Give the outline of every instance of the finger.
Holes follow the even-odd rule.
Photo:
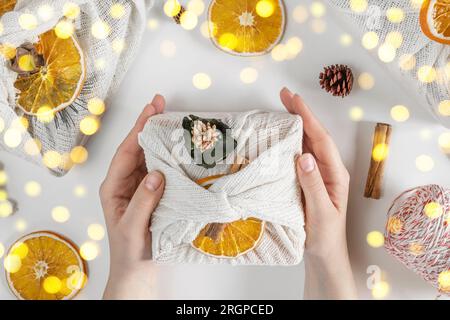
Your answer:
[[[119,147],[118,151],[133,153],[139,153],[141,149],[138,144],[138,135],[143,129],[149,118],[154,115],[163,112],[165,105],[165,101],[162,96],[157,94],[153,99],[151,103],[146,106],[138,118],[133,128]]]
[[[297,162],[297,173],[300,185],[304,195],[305,201],[305,207],[308,208],[307,212],[322,212],[324,208],[328,208],[332,204],[325,185],[315,160],[311,154],[306,153],[298,157]]]
[[[294,95],[288,88],[284,87],[281,91],[280,93],[280,97],[283,104],[287,110],[288,112],[293,113],[292,104],[292,99]]]
[[[140,184],[131,200],[125,213],[121,221],[130,226],[132,233],[135,230],[141,230],[146,231],[149,225],[151,216],[158,204],[164,192],[164,177],[160,172],[154,171],[146,176]]]

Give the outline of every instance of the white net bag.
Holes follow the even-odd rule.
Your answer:
[[[4,126],[3,137],[0,141],[1,148],[42,166],[46,165],[55,175],[64,175],[71,168],[70,152],[75,146],[84,145],[90,134],[80,133],[80,122],[91,115],[87,107],[88,101],[94,98],[103,101],[116,90],[137,51],[146,24],[146,12],[153,4],[153,0],[73,0],[69,1],[49,0],[18,0],[12,11],[6,12],[1,18],[0,44],[17,47],[27,43],[36,43],[40,35],[54,28],[57,23],[68,16],[72,19],[75,29],[74,35],[84,56],[85,66],[85,81],[79,94],[72,104],[55,113],[51,120],[43,121],[35,116],[27,114],[17,106],[17,89],[13,86],[18,74],[10,69],[11,63],[4,55],[0,55],[0,120]],[[99,124],[98,116],[92,117],[94,126]]]
[[[244,113],[200,113],[195,115],[207,119],[219,119],[231,129],[227,139],[231,136],[238,144],[235,150],[213,168],[205,168],[194,163],[186,145],[186,140],[190,146],[191,139],[190,132],[181,128],[186,113],[169,113],[152,117],[138,138],[144,150],[148,171],[157,170],[164,174],[166,183],[164,194],[152,218],[151,226],[153,259],[159,263],[197,263],[247,265],[296,265],[302,260],[305,237],[303,214],[296,177],[294,157],[301,152],[302,140],[302,122],[300,117],[284,113],[271,113],[259,111],[252,111]],[[248,218],[254,218],[264,221],[263,232],[256,245],[250,250],[236,257],[217,257],[223,254],[207,255],[192,244],[194,240],[205,226],[210,223],[227,223]],[[235,174],[228,174],[231,166],[239,156],[249,160],[249,164]],[[196,183],[200,178],[226,174],[206,189]]]
[[[449,94],[450,72],[450,46],[433,41],[422,32],[419,19],[419,15],[422,1],[418,0],[366,0],[362,1],[342,0],[328,0],[334,6],[338,17],[354,23],[361,35],[372,32],[366,39],[369,47],[373,47],[374,54],[381,51],[381,55],[390,56],[395,52],[395,59],[387,65],[393,73],[404,76],[399,78],[411,92],[418,92],[423,99],[423,105],[432,113],[434,117],[446,127],[450,127],[450,98]]]

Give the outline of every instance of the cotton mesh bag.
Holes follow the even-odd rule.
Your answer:
[[[158,263],[165,264],[191,263],[245,265],[296,265],[302,260],[305,237],[303,212],[296,179],[295,156],[301,152],[302,140],[302,122],[300,117],[284,113],[272,113],[260,111],[252,111],[244,113],[199,113],[194,115],[202,119],[218,119],[230,129],[225,139],[233,138],[236,142],[234,151],[228,154],[213,167],[206,168],[193,158],[188,147],[193,136],[188,130],[183,129],[188,113],[168,113],[151,117],[139,137],[139,142],[144,150],[148,171],[159,170],[165,177],[165,190],[159,205],[153,214],[151,223],[153,259]],[[256,219],[263,221],[262,233],[255,246],[241,255],[224,257],[223,254],[209,254],[193,244],[205,226],[215,223],[229,224],[239,220]],[[199,179],[223,175],[206,189],[198,184]],[[240,158],[247,159],[249,163],[239,171],[229,174],[230,170]]]
[[[419,18],[422,1],[408,0],[369,0],[361,1],[339,0],[329,0],[330,4],[335,8],[337,17],[350,22],[351,29],[358,30],[362,35],[373,31],[371,44],[378,44],[373,50],[374,55],[380,52],[384,55],[389,56],[394,52],[396,57],[392,62],[387,61],[386,65],[405,87],[411,92],[418,92],[421,104],[425,106],[432,113],[434,117],[446,127],[450,127],[450,103],[449,99],[450,61],[450,46],[432,40],[425,35],[421,29]],[[373,39],[378,37],[378,42]]]
[[[92,115],[88,109],[88,102],[93,99],[102,101],[115,92],[137,51],[146,24],[146,11],[151,8],[153,0],[75,0],[67,1],[45,0],[18,0],[11,11],[5,13],[0,19],[2,30],[0,34],[0,44],[17,47],[25,43],[36,43],[41,35],[55,27],[62,20],[73,22],[75,29],[74,36],[83,54],[85,69],[85,80],[78,95],[72,104],[55,113],[51,120],[41,121],[38,117],[27,114],[17,106],[18,91],[14,86],[18,74],[11,70],[11,62],[4,55],[0,55],[0,120],[4,126],[3,137],[0,141],[0,148],[42,166],[47,166],[54,175],[63,175],[70,169],[71,163],[69,154],[74,147],[84,145],[88,138],[98,125],[100,114]],[[91,132],[80,132],[80,122],[87,117]]]

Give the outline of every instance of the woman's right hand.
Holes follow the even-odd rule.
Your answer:
[[[305,291],[305,298],[353,299],[357,297],[354,281],[349,261],[346,236],[346,216],[349,186],[349,175],[341,159],[338,149],[327,131],[316,118],[300,96],[284,88],[280,94],[283,104],[290,113],[297,114],[302,117],[304,129],[303,146],[303,154],[296,159],[297,175],[304,197],[305,225],[306,236],[305,253],[306,278]]]

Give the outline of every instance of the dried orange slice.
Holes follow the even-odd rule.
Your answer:
[[[215,223],[206,225],[200,232],[196,238],[192,243],[194,247],[203,253],[222,258],[234,258],[246,253],[256,247],[264,231],[264,222],[255,218],[249,218],[245,220],[240,220],[224,224],[219,224]],[[197,183],[207,189],[218,179],[224,175],[217,175],[198,180]],[[220,228],[219,236],[217,240],[208,235],[209,231],[216,228]]]
[[[8,12],[14,9],[15,6],[17,1],[15,0],[1,0],[0,3],[0,17],[7,12]]]
[[[431,39],[440,43],[445,44],[450,44],[450,0],[424,0],[421,10],[420,15],[420,22],[421,28],[425,35]]]
[[[35,45],[37,52],[43,56],[44,64],[37,73],[19,76],[15,82],[15,86],[19,91],[17,105],[26,113],[32,115],[36,115],[41,107],[54,112],[60,111],[75,101],[81,91],[86,75],[84,56],[79,44],[73,36],[63,39],[58,37],[53,29],[39,35],[39,41]]]
[[[9,250],[4,262],[8,284],[11,290],[16,297],[23,300],[63,300],[70,299],[77,295],[86,283],[87,277],[87,267],[79,254],[78,248],[69,240],[55,233],[46,231],[38,231],[25,236],[18,240]]]
[[[269,52],[281,39],[284,31],[285,23],[285,12],[283,2],[279,0],[213,0],[209,8],[209,29],[211,38],[213,42],[217,47],[230,53],[238,55],[251,56],[264,54]]]

